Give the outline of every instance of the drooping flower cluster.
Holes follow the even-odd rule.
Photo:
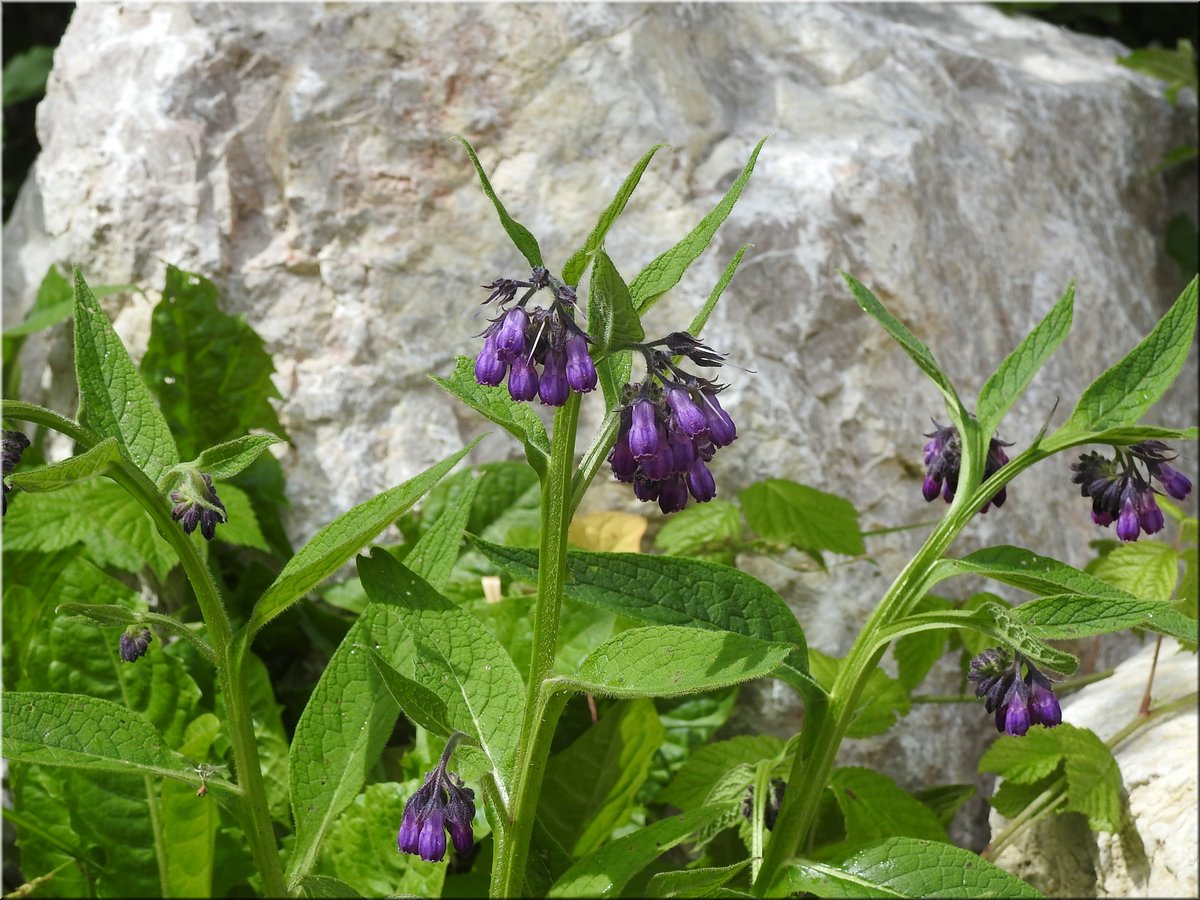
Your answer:
[[[597,372],[588,352],[589,338],[574,322],[575,288],[552,277],[544,267],[533,268],[530,280],[499,279],[483,287],[492,291],[484,303],[496,302],[501,314],[483,332],[484,344],[475,361],[475,379],[482,385],[499,386],[507,375],[509,395],[515,400],[526,401],[538,397],[543,404],[556,407],[564,404],[572,391],[589,392],[597,386]],[[530,299],[543,288],[551,289],[553,298],[549,306],[526,308]],[[511,306],[521,288],[526,289],[524,295]]]
[[[786,788],[786,782],[780,778],[773,778],[770,783],[770,792],[764,808],[764,823],[766,830],[772,831],[776,822]],[[754,806],[754,788],[752,784],[747,789],[747,793],[743,800],[741,811],[744,818],[752,821]]]
[[[924,459],[926,470],[922,490],[925,501],[932,502],[940,493],[948,504],[952,501],[956,492],[961,464],[961,442],[957,430],[953,425],[944,427],[935,422],[935,431],[924,435],[932,439],[924,446]],[[985,482],[1010,460],[1003,448],[1012,445],[993,436],[990,441],[983,476]],[[1006,486],[1000,488],[979,510],[985,515],[990,506],[1002,507],[1007,498]]]
[[[0,456],[2,456],[2,473],[3,479],[7,479],[19,462],[24,452],[30,445],[29,439],[22,433],[18,431],[3,430],[0,445]],[[0,509],[0,515],[6,514],[7,508],[7,494],[13,489],[3,480],[3,489],[0,498],[2,505]]]
[[[132,626],[121,635],[119,641],[119,653],[122,660],[129,663],[135,662],[145,654],[152,639],[152,632],[148,629]]]
[[[1156,490],[1150,480],[1157,480],[1166,494],[1177,500],[1184,500],[1191,491],[1191,481],[1167,463],[1176,456],[1163,441],[1150,440],[1122,448],[1115,447],[1112,460],[1094,452],[1083,454],[1073,466],[1073,482],[1081,486],[1081,496],[1092,498],[1092,519],[1098,525],[1107,527],[1115,521],[1117,538],[1122,541],[1136,541],[1142,532],[1153,535],[1165,526],[1164,516],[1155,499]],[[1145,468],[1144,476],[1138,465],[1139,461]]]
[[[616,442],[608,457],[616,479],[631,484],[639,501],[657,500],[664,514],[681,510],[687,505],[689,494],[699,502],[707,502],[716,495],[715,481],[707,465],[717,450],[737,439],[735,424],[716,398],[724,386],[684,371],[672,361],[672,355],[684,355],[699,366],[720,366],[722,357],[684,332],[675,332],[658,341],[639,346],[647,360],[647,377],[638,385],[626,384]]]
[[[1015,736],[1025,735],[1033,724],[1055,727],[1063,721],[1061,707],[1053,692],[1050,682],[1030,661],[1002,647],[987,650],[971,660],[968,679],[975,683],[975,696],[985,699],[986,712],[994,713],[997,730]],[[1020,672],[1023,663],[1026,669],[1026,676],[1022,679]]]
[[[228,520],[224,505],[218,497],[210,475],[196,472],[184,478],[177,489],[171,492],[170,498],[174,504],[172,515],[173,519],[179,522],[186,533],[191,534],[199,525],[202,535],[210,541],[214,538],[216,526]]]
[[[465,786],[460,778],[446,768],[454,746],[461,735],[457,733],[450,738],[436,767],[426,775],[424,783],[406,803],[397,839],[398,849],[403,852],[418,855],[426,861],[437,862],[444,858],[447,844],[445,832],[449,831],[455,851],[461,856],[469,855],[473,846],[472,822],[475,814],[474,792]]]

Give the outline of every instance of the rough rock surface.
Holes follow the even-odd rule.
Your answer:
[[[19,317],[50,262],[80,265],[94,283],[140,282],[152,299],[112,300],[118,328],[138,353],[165,261],[208,274],[268,343],[279,371],[293,537],[301,541],[335,514],[414,474],[485,428],[425,379],[477,347],[479,284],[523,270],[453,133],[469,136],[513,215],[537,234],[552,269],[574,251],[635,161],[654,142],[672,144],[651,166],[606,248],[626,278],[688,231],[725,191],[760,136],[771,135],[741,202],[689,277],[655,311],[653,330],[677,328],[691,317],[738,246],[753,243],[706,335],[754,375],[732,370],[728,402],[742,437],[715,465],[722,497],[762,477],[786,477],[849,496],[870,528],[920,521],[941,513],[919,499],[921,434],[943,411],[936,392],[851,298],[837,271],[853,272],[917,330],[968,398],[1074,278],[1078,279],[1075,332],[1002,427],[1018,449],[1035,435],[1060,395],[1059,422],[1082,387],[1151,326],[1181,287],[1161,240],[1171,207],[1195,205],[1195,174],[1146,175],[1195,129],[1195,98],[1171,108],[1157,83],[1114,64],[1122,47],[979,6],[773,4],[293,5],[80,5],[60,48],[38,121],[43,153],[4,234],[5,319]],[[770,560],[755,567],[797,608],[814,647],[844,653],[867,609],[921,538],[920,530],[871,540],[879,569],[861,563],[803,577]],[[1016,542],[1079,565],[1095,532],[1060,460],[1023,475],[1004,509],[977,522],[963,544]],[[972,779],[987,722],[959,707],[927,707],[883,746],[907,786]],[[59,409],[73,409],[64,336],[28,343],[24,371],[36,373],[48,358],[56,373],[25,387]],[[765,694],[760,726],[786,733],[796,726],[794,704]],[[622,487],[598,484],[588,506],[642,510]],[[1183,424],[1195,409],[1190,386],[1151,418]],[[502,434],[481,446],[478,461],[519,455]],[[949,665],[937,677],[950,690],[957,673]],[[1194,385],[1194,359],[1181,384]]]
[[[1049,897],[1195,897],[1197,893],[1197,857],[1198,762],[1196,754],[1200,716],[1195,706],[1155,721],[1115,748],[1115,754],[1127,794],[1132,825],[1119,834],[1091,833],[1081,815],[1052,816],[1041,819],[1001,851],[995,863],[1028,881]],[[1154,648],[1152,644],[1119,666],[1111,678],[1084,688],[1063,703],[1064,721],[1093,730],[1100,738],[1108,740],[1136,714],[1149,675]],[[1196,692],[1198,679],[1195,653],[1180,652],[1174,640],[1166,639],[1155,672],[1151,709]],[[996,835],[1008,822],[994,811],[990,822]]]

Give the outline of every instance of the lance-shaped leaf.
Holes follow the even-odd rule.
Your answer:
[[[50,465],[12,475],[7,479],[10,485],[30,492],[46,492],[58,490],[73,484],[108,474],[120,466],[121,458],[120,446],[116,438],[106,438],[87,452]]]
[[[365,652],[378,671],[386,688],[400,708],[414,723],[440,737],[449,737],[455,729],[450,725],[445,702],[436,694],[421,684],[400,674],[379,652],[363,644],[355,644],[359,650]]]
[[[1002,363],[980,391],[977,407],[981,431],[988,437],[994,432],[1006,413],[1025,390],[1038,370],[1042,367],[1061,343],[1070,329],[1073,315],[1074,285],[1072,280],[1062,296],[1042,320]]]
[[[1100,432],[1087,435],[1086,440],[1081,440],[1077,443],[1087,443],[1121,445],[1127,445],[1153,439],[1164,440],[1179,440],[1196,441],[1198,436],[1198,429],[1194,426],[1182,429],[1143,425],[1131,425],[1106,429]]]
[[[737,569],[692,559],[634,554],[569,551],[564,592],[571,599],[610,610],[648,623],[720,630],[763,640],[789,642],[799,653],[791,662],[807,672],[807,647],[802,629],[785,602],[770,587]],[[495,564],[514,577],[536,584],[538,563],[536,550],[506,547],[477,539],[472,542]]]
[[[756,146],[741,173],[718,203],[687,236],[648,264],[636,277],[629,287],[634,305],[639,313],[643,313],[653,305],[656,300],[678,283],[685,271],[710,243],[717,230],[729,214],[743,190],[750,177],[759,154],[767,138],[763,138]]]
[[[96,299],[80,273],[75,271],[75,316],[74,339],[75,366],[80,395],[79,421],[102,436],[117,438],[127,450],[132,460],[154,481],[167,469],[179,461],[175,442],[167,422]]]
[[[4,724],[3,735],[3,755],[10,760],[53,766],[127,774],[143,774],[180,780],[194,785],[197,780],[194,764],[182,755],[168,748],[163,737],[153,725],[140,715],[115,702],[85,695],[42,692],[5,692],[3,699]]]
[[[596,251],[592,275],[589,284],[588,333],[596,342],[601,352],[608,353],[641,341],[646,337],[639,317],[631,301],[628,287],[606,253],[601,249]]]
[[[446,706],[448,724],[476,739],[503,786],[511,786],[513,757],[521,725],[523,687],[521,677],[503,647],[473,614],[455,605],[383,550],[378,549],[371,555],[358,558],[359,575],[370,601],[391,603],[404,621],[416,646],[416,675]]]
[[[961,422],[966,419],[966,413],[950,381],[937,363],[927,346],[903,323],[890,312],[875,296],[871,291],[844,271],[843,276],[861,308],[878,321],[907,354],[941,391],[947,404],[948,413],[962,432]]]
[[[1074,594],[1114,600],[1136,600],[1133,595],[1094,576],[1052,558],[1040,556],[1027,549],[1006,545],[978,550],[961,559],[944,559],[938,562],[936,568],[937,580],[956,574],[969,574],[980,575],[1039,595]]]
[[[1031,632],[1044,639],[1074,639],[1139,627],[1147,628],[1191,642],[1197,641],[1197,623],[1161,601],[1104,599],[1074,595],[1052,595],[1017,606],[1011,613],[1013,618],[1028,627]]]
[[[251,635],[335,571],[411,506],[469,452],[479,439],[415,477],[348,511],[317,532],[303,548],[292,557],[256,604],[248,627]]]
[[[715,896],[714,892],[740,873],[749,863],[749,859],[727,866],[668,871],[655,874],[646,886],[647,896],[651,898],[702,897]]]
[[[521,442],[530,465],[542,476],[545,472],[549,458],[549,441],[544,424],[528,403],[513,400],[505,388],[481,385],[475,380],[473,359],[460,355],[456,361],[454,373],[448,379],[430,374],[431,380],[478,412],[510,433]]]
[[[602,245],[610,227],[623,210],[649,163],[657,151],[668,145],[659,144],[652,147],[638,162],[631,173],[626,178],[615,196],[602,213],[597,224],[585,241],[583,246],[572,255],[563,266],[561,276],[564,282],[577,287],[590,257]]]
[[[222,480],[231,478],[250,466],[266,448],[274,444],[283,443],[283,439],[271,434],[256,434],[241,437],[207,448],[195,459],[185,465],[196,468],[215,479]]]
[[[1093,382],[1080,398],[1071,416],[1055,438],[1067,437],[1073,432],[1096,432],[1133,424],[1157,401],[1176,378],[1191,348],[1197,320],[1197,278],[1193,279],[1147,337],[1123,358]]]
[[[640,697],[670,697],[726,687],[771,674],[787,657],[792,648],[786,644],[769,642],[730,632],[703,630],[680,626],[645,626],[624,631],[599,646],[582,662],[574,675],[557,681],[562,685],[581,692],[624,699]]]
[[[453,139],[457,141],[465,148],[478,175],[484,193],[492,201],[503,227],[516,247],[526,259],[532,268],[543,265],[540,249],[534,236],[526,228],[511,217],[495,193],[474,149],[468,140],[462,136],[454,135]]]
[[[687,329],[692,336],[698,338],[725,289],[729,284],[745,253],[753,245],[747,244],[739,248],[724,270],[702,308],[697,314]]]

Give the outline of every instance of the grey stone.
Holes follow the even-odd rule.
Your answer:
[[[490,427],[426,380],[478,346],[480,283],[523,270],[453,133],[470,137],[511,213],[538,236],[552,270],[576,249],[633,164],[652,143],[666,142],[606,245],[626,279],[685,234],[721,197],[761,136],[771,134],[745,194],[705,255],[651,316],[651,332],[686,325],[739,245],[753,244],[705,335],[735,363],[726,397],[742,438],[714,463],[721,497],[765,477],[786,477],[848,496],[869,528],[922,522],[942,513],[919,498],[922,432],[945,415],[938,394],[883,331],[857,308],[838,272],[854,273],[925,340],[967,398],[1076,277],[1075,331],[1001,427],[1019,451],[1051,415],[1060,423],[1083,387],[1150,328],[1182,286],[1162,243],[1169,210],[1196,206],[1195,170],[1148,174],[1169,150],[1194,136],[1195,97],[1168,106],[1158,83],[1114,63],[1124,48],[982,6],[764,4],[80,5],[60,48],[38,122],[43,151],[4,237],[4,312],[9,321],[23,313],[50,261],[79,265],[93,283],[161,284],[164,261],[207,274],[266,340],[278,368],[292,537],[301,542],[335,514],[414,474]],[[920,528],[869,540],[878,569],[861,563],[798,576],[774,561],[753,564],[797,609],[813,646],[843,654],[871,606],[926,533]],[[1068,477],[1066,459],[1053,459],[1020,477],[1005,508],[973,523],[955,550],[1012,542],[1081,565],[1097,533]],[[969,779],[989,728],[984,717],[939,707],[897,738],[862,743],[908,786]],[[73,411],[67,349],[62,333],[27,345],[25,371],[52,369],[27,395]],[[1153,422],[1189,424],[1195,407],[1195,357]],[[145,343],[151,302],[131,299],[108,305],[136,354]],[[794,703],[763,703],[748,725],[784,731],[795,726]],[[647,509],[600,477],[584,508]],[[520,457],[512,441],[494,433],[473,458]],[[944,666],[930,690],[951,690],[957,673]],[[582,441],[598,421],[596,401],[587,403]]]

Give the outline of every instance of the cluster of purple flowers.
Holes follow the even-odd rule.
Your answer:
[[[475,360],[475,379],[482,385],[499,386],[507,375],[509,395],[516,401],[528,401],[537,396],[543,404],[556,407],[564,404],[572,391],[589,392],[597,386],[597,372],[588,352],[589,338],[574,322],[575,288],[553,278],[544,267],[533,268],[529,281],[502,278],[483,287],[492,291],[484,303],[496,302],[501,311],[483,333],[484,343]],[[527,308],[528,301],[542,288],[551,288],[554,295],[549,307]],[[527,289],[520,300],[506,309],[521,288]]]
[[[1167,444],[1157,440],[1150,440],[1122,448],[1113,447],[1114,457],[1109,459],[1095,452],[1085,453],[1073,466],[1073,482],[1080,485],[1082,496],[1092,498],[1092,519],[1096,524],[1107,527],[1115,521],[1117,538],[1122,541],[1136,541],[1141,533],[1155,534],[1165,526],[1164,516],[1155,499],[1156,490],[1151,483],[1151,479],[1157,480],[1165,493],[1177,500],[1184,500],[1191,491],[1191,481],[1166,461],[1176,459]],[[1139,461],[1146,468],[1145,476],[1139,468]]]
[[[675,332],[662,339],[639,347],[647,359],[647,378],[638,385],[626,385],[617,438],[608,458],[616,479],[633,485],[635,496],[644,503],[656,499],[664,514],[683,510],[690,495],[700,502],[707,502],[717,494],[714,478],[707,465],[718,448],[732,443],[737,437],[734,422],[716,398],[724,386],[681,370],[672,360],[672,355],[682,355],[703,366],[721,366],[721,356],[683,332]]]
[[[0,456],[2,456],[2,473],[4,480],[10,475],[20,461],[21,457],[30,444],[29,439],[21,432],[17,431],[3,430],[0,445]],[[12,489],[7,483],[3,481],[2,500],[2,509],[0,515],[6,514],[7,508],[7,495]]]
[[[1055,727],[1063,721],[1061,707],[1052,690],[1050,681],[1031,663],[1019,654],[1012,654],[1005,648],[999,647],[987,650],[971,660],[968,679],[975,683],[975,696],[985,699],[986,712],[994,713],[997,730],[1015,736],[1025,735],[1032,725],[1039,724],[1048,727]],[[1020,673],[1022,662],[1027,670],[1023,680]]]
[[[152,639],[152,632],[148,629],[130,625],[129,629],[122,634],[119,640],[119,653],[122,660],[129,663],[135,662],[145,654]]]
[[[956,491],[961,464],[961,441],[955,426],[942,427],[935,421],[935,431],[924,435],[932,439],[924,446],[924,459],[926,470],[922,491],[926,501],[931,502],[941,494],[946,503],[952,502]],[[991,437],[983,475],[985,481],[1010,461],[1004,449],[1012,444]],[[1007,497],[1006,487],[1002,487],[981,507],[980,512],[986,514],[990,506],[1002,507]]]
[[[472,823],[475,813],[474,792],[465,786],[456,774],[447,772],[446,767],[458,734],[450,738],[437,766],[426,775],[424,783],[406,803],[397,839],[398,848],[401,852],[418,855],[426,861],[437,862],[444,858],[447,845],[445,833],[448,829],[455,851],[461,856],[469,855],[473,847]]]
[[[186,533],[190,534],[199,526],[203,536],[210,541],[214,538],[216,526],[228,520],[225,507],[218,497],[209,474],[201,474],[197,477],[186,477],[177,490],[171,492],[170,498],[174,504],[172,515],[173,519],[179,522]]]

